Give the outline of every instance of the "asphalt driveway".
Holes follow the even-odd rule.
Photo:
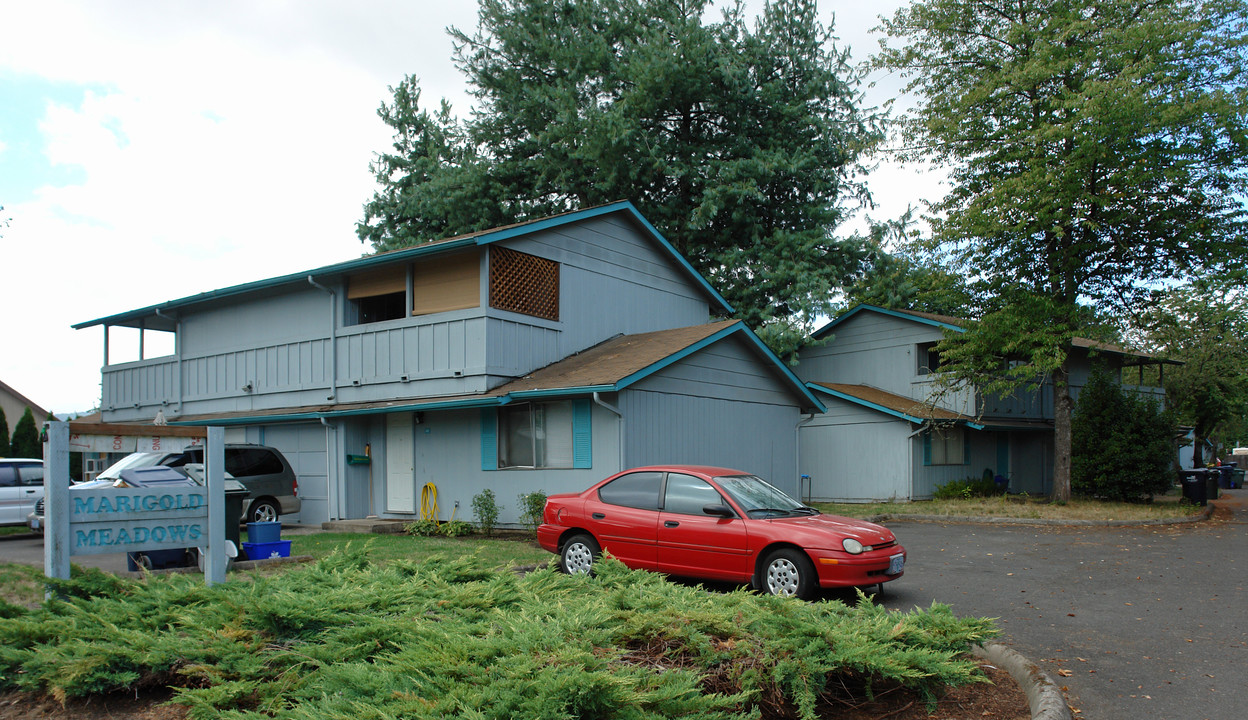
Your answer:
[[[949,604],[957,614],[998,618],[1003,642],[1038,664],[1066,689],[1072,707],[1093,720],[1238,720],[1248,714],[1248,594],[1245,590],[1248,547],[1248,490],[1226,492],[1212,521],[1194,524],[1121,528],[1095,527],[1073,528],[889,521],[889,525],[910,553],[905,577],[887,585],[882,601],[888,608],[904,610],[937,602]]]

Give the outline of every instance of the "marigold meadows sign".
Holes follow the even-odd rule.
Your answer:
[[[190,489],[186,492],[152,491],[107,488],[98,490],[75,490],[70,493],[71,553],[77,555],[200,546],[207,541],[208,504],[206,491]]]
[[[76,555],[133,552],[192,547],[200,549],[206,583],[224,582],[228,559],[224,523],[238,519],[226,517],[224,501],[224,428],[217,427],[202,428],[49,422],[45,456],[45,574],[50,577],[69,578],[69,556]],[[146,487],[70,489],[68,463],[69,451],[174,451],[195,445],[205,445],[205,486],[191,485],[175,473],[175,483],[157,481]],[[150,468],[156,472],[173,473],[165,468]]]

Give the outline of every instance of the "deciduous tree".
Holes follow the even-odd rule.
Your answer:
[[[1071,401],[1067,357],[1085,305],[1116,309],[1135,305],[1159,282],[1197,276],[1247,257],[1243,201],[1248,153],[1244,72],[1245,6],[1238,0],[918,0],[882,22],[887,39],[877,64],[903,73],[918,104],[903,119],[904,157],[932,160],[949,168],[951,191],[932,207],[933,241],[987,298],[980,315],[942,356],[948,379],[973,382],[987,374],[1008,387],[1051,379],[1055,397],[1054,497],[1062,501],[1070,496]]]

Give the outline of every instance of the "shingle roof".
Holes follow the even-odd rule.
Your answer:
[[[974,424],[975,418],[926,403],[869,386],[837,383],[809,382],[808,386],[869,407],[887,411],[904,417],[914,422],[935,421],[962,422]]]

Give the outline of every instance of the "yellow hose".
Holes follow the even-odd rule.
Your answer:
[[[439,511],[437,500],[437,487],[432,483],[427,483],[422,487],[421,506],[421,519],[434,521],[436,523],[440,522],[438,519]]]

